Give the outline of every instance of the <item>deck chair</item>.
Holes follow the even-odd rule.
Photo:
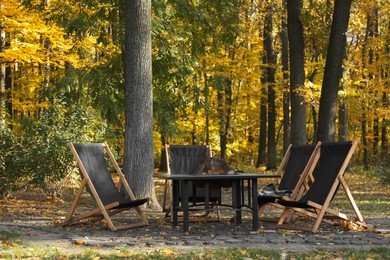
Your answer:
[[[276,227],[286,229],[295,229],[316,232],[322,221],[327,221],[327,216],[352,223],[357,224],[361,226],[366,227],[362,216],[354,200],[351,192],[344,178],[344,175],[350,160],[357,146],[357,141],[351,142],[343,142],[321,143],[320,156],[314,175],[314,181],[310,186],[309,190],[300,198],[291,200],[285,199],[278,199],[276,202],[285,207],[286,207]],[[340,185],[343,188],[353,208],[357,221],[347,217],[346,215],[330,208],[329,206],[337,191]],[[284,224],[286,218],[296,213],[303,214],[314,219],[314,224],[309,226],[304,226]]]
[[[258,195],[259,213],[259,217],[264,213],[266,206],[270,205],[279,208],[284,209],[282,205],[275,203],[277,199],[284,197],[290,197],[300,178],[304,179],[311,175],[318,160],[319,156],[320,142],[315,145],[290,145],[287,150],[283,159],[276,172],[276,175],[282,175],[277,190],[273,183],[263,188],[263,189]],[[261,220],[276,221],[279,219],[271,218],[260,218]],[[303,182],[303,183],[308,191],[307,186],[309,182]]]
[[[165,148],[167,163],[167,168],[168,174],[192,174],[197,166],[208,157],[212,157],[211,151],[208,146],[202,145],[170,145],[166,144]],[[189,193],[189,201],[192,207],[202,206],[205,201],[205,189],[202,187],[197,187],[191,183]],[[172,195],[170,186],[170,182],[166,182],[164,190],[163,210],[166,214],[167,218],[172,211]],[[221,202],[221,187],[210,187],[209,196],[210,207]],[[168,195],[169,197],[169,206],[167,205]],[[181,201],[181,197],[179,193],[179,201]],[[218,219],[219,221],[219,213],[217,209]]]
[[[141,210],[140,206],[148,202],[148,198],[136,199],[133,194],[112,153],[106,143],[74,144],[70,143],[69,146],[73,154],[79,168],[82,179],[81,185],[66,218],[65,222],[60,225],[64,226],[85,222],[88,220],[96,221],[104,218],[107,223],[109,228],[113,231],[132,228],[147,225],[148,223]],[[140,218],[139,222],[119,226],[115,226],[110,216],[121,212],[125,210],[134,208]],[[74,215],[75,209],[85,187],[97,204],[97,208],[84,214]],[[119,180],[116,185],[109,171],[104,154],[105,151],[119,176]],[[122,193],[122,185],[124,189]]]

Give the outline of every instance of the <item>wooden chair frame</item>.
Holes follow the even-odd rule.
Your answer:
[[[299,179],[289,199],[298,199],[302,196],[303,192],[308,190],[310,184],[313,180],[313,172],[316,166],[319,159],[320,153],[320,148],[321,142],[318,142],[315,147],[302,173],[301,174]],[[260,217],[264,212],[267,205],[272,206],[284,210],[285,207],[277,203],[269,202],[259,206],[259,212],[258,210],[259,219],[264,221],[277,221],[279,219]],[[275,174],[278,175],[282,175],[282,172],[288,161],[290,156],[292,144],[291,146],[290,144]],[[277,179],[280,183],[281,178]]]
[[[119,204],[117,201],[108,205],[104,205],[99,197],[98,193],[95,188],[73,144],[69,142],[69,146],[80,169],[83,179],[80,187],[69,211],[65,221],[60,226],[67,226],[86,219],[95,218],[91,221],[96,221],[104,218],[107,223],[109,228],[113,231],[144,226],[149,224],[143,213],[140,206],[120,208],[115,209]],[[119,177],[118,183],[116,185],[119,191],[123,185],[127,193],[131,200],[136,200],[134,195],[112,153],[107,144],[108,143],[102,143],[103,147],[115,169],[116,173]],[[84,190],[87,186],[89,187],[91,196],[95,199],[98,207],[91,211],[75,216],[74,215],[77,205]],[[139,222],[127,225],[115,226],[110,217],[111,216],[131,208],[134,208],[141,220]]]
[[[339,171],[323,205],[318,204],[312,201],[308,201],[307,204],[310,208],[286,207],[278,223],[277,227],[283,229],[304,230],[306,231],[317,232],[322,221],[328,222],[326,214],[330,215],[330,216],[350,222],[354,222],[361,226],[366,227],[363,217],[359,210],[350,190],[344,178],[345,173],[350,160],[357,146],[358,141],[353,141],[348,153]],[[342,188],[343,188],[348,199],[352,206],[358,221],[353,220],[355,219],[348,218],[346,214],[334,210],[329,207],[332,200],[339,186],[340,183]],[[301,226],[289,224],[284,224],[285,220],[288,223],[294,213],[302,214],[311,218],[315,219],[313,226]],[[294,195],[296,195],[289,200],[297,200],[301,197],[298,195],[303,193],[302,183],[300,183],[301,187],[297,187]]]

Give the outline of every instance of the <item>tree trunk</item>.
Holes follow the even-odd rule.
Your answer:
[[[268,143],[267,147],[268,151],[267,162],[267,170],[276,169],[276,129],[276,119],[275,96],[275,91],[274,87],[275,83],[275,58],[272,32],[273,34],[272,12],[271,8],[270,8],[265,19],[264,30],[264,46],[266,53],[266,69],[268,88]]]
[[[338,121],[339,121],[338,126],[338,141],[340,142],[349,140],[348,139],[348,107],[346,102],[341,102],[339,106],[339,110]]]
[[[388,147],[387,132],[388,122],[385,116],[382,118],[381,133],[381,158],[386,160],[388,157]],[[388,105],[388,101],[387,94],[388,93],[384,92],[382,98],[383,108],[386,109],[387,109]]]
[[[137,198],[148,197],[151,199],[148,207],[158,210],[162,210],[157,201],[155,194],[153,177],[154,165],[153,136],[152,99],[152,81],[151,38],[151,0],[127,0],[125,7],[125,19],[126,17],[125,32],[124,67],[125,89],[125,117],[126,121],[125,126],[124,169],[124,173],[129,184]]]
[[[288,58],[289,60],[288,49],[289,51],[288,42],[288,35],[287,28],[286,17],[282,17],[282,22],[281,40],[282,48],[282,55],[283,79],[284,90],[283,91],[283,154],[285,154],[291,142],[290,135],[291,135],[290,122],[290,96],[288,82],[289,76],[288,72],[289,64]],[[286,10],[287,0],[284,0],[283,3],[285,12]]]
[[[0,129],[6,128],[5,127],[6,107],[6,96],[5,98],[6,93],[5,91],[6,87],[5,85],[6,79],[6,64],[1,62],[0,65]],[[4,51],[5,49],[5,32],[6,31],[2,30],[3,26],[3,21],[0,21],[0,53]],[[0,10],[4,8],[0,7]]]
[[[259,141],[258,154],[258,158],[256,163],[256,167],[259,167],[266,162],[266,151],[267,129],[267,90],[265,86],[264,86],[266,79],[264,74],[261,80],[262,84],[260,103],[260,126]]]
[[[336,0],[333,14],[333,18],[330,36],[326,62],[320,100],[318,131],[318,141],[328,142],[335,140],[335,133],[336,115],[338,95],[339,83],[342,72],[342,61],[343,61],[346,43],[346,31],[347,33],[351,4],[352,0]]]
[[[373,133],[373,154],[376,155],[378,154],[379,138],[379,123],[378,110],[377,110],[379,103],[375,98],[374,100],[374,107],[372,108],[374,112]],[[377,6],[374,10],[372,17],[371,27],[372,27],[369,31],[369,36],[373,38],[373,39],[377,37],[379,34],[379,24],[378,19],[379,11]],[[374,48],[370,48],[369,53],[369,62],[370,66],[373,66],[374,60],[375,62],[376,55],[374,51]],[[370,81],[374,80],[375,75],[371,72],[370,71],[369,76]],[[378,91],[374,91],[374,96],[377,96],[379,94]]]
[[[302,6],[302,0],[287,0],[288,24],[289,49],[290,59],[290,87],[291,109],[291,140],[292,144],[307,144],[306,121],[306,108],[303,97],[296,91],[304,85],[305,76],[304,67],[304,52],[303,29],[302,23],[300,19]]]
[[[368,119],[367,121],[368,113],[367,101],[363,95],[362,102],[362,132],[363,154],[363,161],[364,167],[367,171],[369,167],[369,157],[368,148],[367,131]],[[373,37],[374,31],[374,24],[373,20],[374,13],[367,13],[367,23],[364,42],[363,41],[362,54],[362,71],[367,71],[367,46],[369,39],[369,37]],[[363,77],[366,81],[366,86],[371,78],[372,80],[372,75],[370,72],[367,76],[364,72]],[[369,55],[368,59],[371,64],[372,62],[372,57],[373,56]]]
[[[231,80],[226,78],[223,83],[224,92],[223,90],[224,97],[220,96],[220,102],[222,102],[224,107],[222,110],[223,111],[221,115],[224,118],[221,120],[220,131],[220,157],[226,159],[227,146],[228,140],[228,134],[230,127],[231,108],[232,102],[232,82]]]
[[[381,130],[381,158],[388,162],[390,165],[390,160],[388,152],[388,142],[387,133],[388,133],[387,129],[389,125],[389,123],[387,115],[383,115],[382,119]],[[384,110],[387,111],[389,103],[388,98],[388,94],[387,92],[383,92],[382,97],[382,105]],[[388,79],[390,75],[390,71],[388,70],[383,70],[383,76],[381,76],[385,79]],[[390,47],[388,44],[385,49],[386,53],[390,53]],[[387,35],[387,42],[389,42],[390,40],[390,35]],[[388,27],[390,30],[390,21],[388,21]],[[389,87],[389,83],[387,83],[387,87]]]
[[[205,144],[208,145],[210,144],[210,130],[209,132],[210,124],[210,110],[209,99],[209,95],[208,78],[206,72],[203,73],[204,79],[204,89],[205,107]],[[204,68],[206,67],[204,63]]]
[[[363,152],[363,159],[364,169],[367,170],[369,169],[368,152],[367,130],[367,118],[366,105],[365,101],[363,101],[362,108],[363,113],[362,116],[362,134]]]
[[[374,116],[373,129],[373,155],[377,155],[378,154],[379,138],[379,119],[377,114],[376,112]],[[374,104],[377,105],[379,104]]]

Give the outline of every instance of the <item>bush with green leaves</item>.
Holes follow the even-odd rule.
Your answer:
[[[72,177],[73,170],[75,165],[74,160],[68,145],[69,142],[98,142],[103,140],[108,134],[108,127],[95,111],[91,108],[87,106],[68,106],[64,103],[56,103],[51,106],[40,113],[35,120],[29,120],[25,122],[23,134],[16,137],[9,129],[1,133],[7,138],[2,138],[0,150],[2,155],[2,169],[0,191],[3,190],[1,194],[4,195],[8,192],[19,188],[18,183],[32,184],[40,189],[49,196],[54,197],[60,197],[67,180]]]
[[[75,106],[69,109],[64,103],[51,107],[41,114],[39,121],[35,122],[31,130],[30,136],[34,137],[30,146],[31,152],[34,156],[31,159],[31,176],[32,182],[42,189],[47,194],[53,196],[59,196],[64,186],[64,180],[71,175],[74,165],[74,160],[72,155],[68,146],[68,142],[86,142],[91,141],[95,142],[103,139],[107,130],[107,126],[104,122],[91,108],[85,107],[82,108]],[[38,163],[34,164],[35,159]]]
[[[19,139],[15,136],[9,127],[5,126],[6,127],[0,128],[0,198],[9,195],[11,191],[17,190],[24,186],[22,182],[23,177],[26,170],[26,166],[28,154],[23,148],[21,144]]]

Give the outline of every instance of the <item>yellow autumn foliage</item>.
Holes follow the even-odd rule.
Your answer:
[[[0,17],[4,32],[6,36],[7,46],[0,54],[0,62],[7,64],[12,68],[13,87],[12,88],[12,108],[20,113],[33,115],[37,111],[48,106],[47,100],[40,100],[39,94],[44,85],[45,78],[55,79],[59,79],[64,76],[66,65],[75,68],[92,68],[106,63],[108,59],[120,52],[119,48],[111,42],[104,46],[97,42],[97,36],[90,35],[80,38],[70,35],[53,22],[47,22],[43,14],[23,7],[18,0],[8,0],[6,1],[1,1],[0,13]],[[62,1],[50,1],[48,9],[56,7]],[[88,9],[78,6],[73,6],[75,13],[79,7],[85,11]],[[96,53],[105,53],[98,58],[96,58]],[[50,67],[50,71],[45,69]]]

